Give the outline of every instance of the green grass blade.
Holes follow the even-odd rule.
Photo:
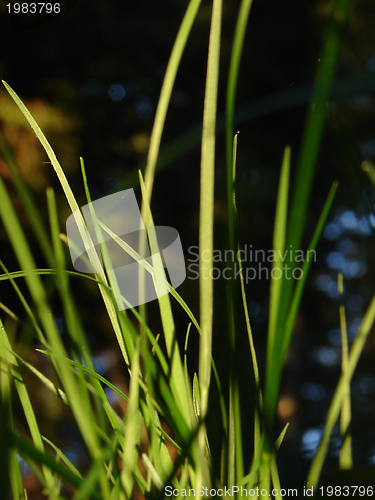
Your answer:
[[[342,403],[340,425],[340,431],[342,439],[342,446],[340,451],[339,462],[341,469],[351,469],[353,465],[352,454],[352,444],[350,431],[351,417],[351,399],[350,382],[345,389],[345,395]],[[343,297],[344,292],[343,275],[339,273],[338,278],[338,290],[340,301],[340,323],[342,347],[342,374],[347,370],[348,364],[349,351],[345,309]]]
[[[140,353],[139,346],[140,342],[138,341],[135,350],[131,370],[132,376],[130,384],[129,404],[126,418],[125,437],[125,444],[123,458],[123,465],[121,473],[121,479],[127,498],[130,498],[133,490],[133,472],[136,466],[138,454],[137,446],[139,445],[141,434],[141,429],[142,421],[139,409],[139,386],[140,364]]]
[[[191,0],[189,4],[177,35],[167,67],[156,112],[150,143],[145,174],[145,184],[146,188],[145,195],[145,199],[148,205],[150,205],[153,184],[162,134],[164,127],[167,112],[171,96],[177,73],[185,46],[201,2],[201,0]],[[148,225],[143,217],[146,226]],[[144,214],[142,210],[142,218]]]
[[[161,296],[158,292],[158,300],[163,329],[168,356],[171,364],[171,388],[179,405],[181,412],[188,418],[187,422],[193,423],[192,419],[187,417],[192,415],[192,409],[190,404],[191,396],[188,392],[188,388],[185,382],[184,370],[176,337],[175,326],[169,297],[168,293]],[[157,239],[152,214],[147,200],[146,187],[140,172],[140,182],[142,194],[144,211],[147,213],[148,224],[147,229],[151,252],[154,272],[153,277],[156,290],[170,290],[169,286],[165,287],[165,274]]]
[[[286,247],[296,251],[300,249],[302,241],[307,210],[313,183],[327,112],[327,105],[340,55],[340,51],[349,14],[353,0],[335,0],[332,15],[324,41],[316,77],[314,89],[305,124],[300,155],[299,156],[291,204]],[[278,323],[278,331],[284,331],[294,287],[294,280],[285,280],[283,285]],[[296,263],[288,257],[285,264],[294,269]]]
[[[294,194],[292,200],[289,234],[290,243],[295,250],[300,247],[308,203],[310,195],[325,122],[327,111],[326,105],[328,100],[339,59],[342,42],[353,0],[336,0],[333,9],[332,16],[325,39],[317,73],[314,92],[306,121],[300,156],[298,163]]]
[[[365,171],[367,174],[372,183],[375,185],[375,168],[373,164],[369,161],[364,161],[361,166],[363,171]]]
[[[50,455],[37,449],[31,442],[14,432],[11,437],[13,446],[23,456],[31,459],[40,464],[47,466],[52,471],[56,473],[68,483],[80,490],[86,481],[75,474],[60,463],[55,461]],[[88,498],[95,500],[102,500],[102,495],[93,486],[90,492],[88,492]]]
[[[227,166],[227,200],[229,228],[230,234],[229,236],[231,248],[235,249],[234,226],[234,218],[232,198],[233,198],[233,183],[232,166],[234,162],[232,147],[234,132],[233,127],[235,107],[235,102],[239,70],[243,47],[244,40],[249,17],[252,0],[242,0],[238,15],[231,55],[226,98],[226,144]]]
[[[19,299],[26,312],[27,315],[34,329],[37,334],[38,338],[42,345],[46,346],[47,344],[45,337],[39,325],[34,313],[32,309],[25,298],[17,284],[15,283],[14,278],[23,277],[27,276],[27,271],[20,271],[12,273],[9,273],[7,269],[0,259],[0,264],[1,268],[5,271],[6,274],[0,275],[0,280],[9,280]]]
[[[314,260],[309,258],[311,253],[314,255],[328,216],[338,187],[338,183],[336,180],[332,185],[327,198],[320,215],[311,240],[308,246],[306,254],[307,257],[302,267],[302,277],[298,280],[292,299],[285,327],[285,331],[283,339],[282,351],[282,357],[284,361],[289,346],[293,330],[294,323],[296,318],[303,291],[305,285],[309,270]]]
[[[92,244],[92,242],[87,230],[84,220],[64,172],[56,157],[52,148],[38,125],[27,108],[15,92],[6,82],[2,81],[6,89],[17,105],[29,123],[41,143],[47,154],[55,171],[76,221],[79,230],[91,263],[96,271],[97,277],[107,285],[105,274],[101,272],[102,268],[100,262]],[[115,307],[106,289],[99,285],[99,288],[111,322],[117,338],[121,338],[121,331]],[[129,365],[128,357],[123,345],[121,343],[120,347],[126,364]]]
[[[72,463],[60,449],[52,442],[47,438],[45,436],[41,436],[44,441],[51,446],[56,453],[56,454],[65,464],[72,473],[81,478],[82,478],[82,476],[75,466]]]
[[[277,201],[273,239],[273,249],[276,259],[273,263],[272,270],[270,293],[269,320],[268,339],[267,354],[269,355],[267,366],[271,367],[275,352],[278,351],[279,344],[281,339],[277,335],[277,322],[280,305],[280,300],[283,281],[283,264],[282,259],[285,251],[286,231],[288,203],[290,167],[290,149],[288,146],[285,150],[282,164]]]
[[[7,360],[7,351],[5,341],[8,340],[1,318],[0,319],[0,412],[0,478],[5,498],[8,498],[11,490],[14,498],[21,498],[23,489],[21,472],[16,451],[11,448],[10,436],[13,431],[14,427],[12,408],[11,372]]]
[[[78,372],[74,374],[69,370],[66,360],[67,356],[51,310],[40,278],[34,271],[36,267],[27,242],[11,201],[1,178],[0,179],[0,213],[17,258],[21,267],[26,273],[25,277],[31,296],[35,303],[37,312],[51,348],[55,354],[57,372],[68,398],[79,429],[91,454],[95,458],[102,456],[94,424],[95,420],[92,410],[83,375]],[[103,470],[101,476],[102,495],[107,499],[106,481]]]
[[[315,455],[310,468],[307,480],[307,485],[309,488],[317,486],[325,457],[327,453],[331,434],[342,407],[342,404],[347,392],[347,388],[350,383],[366,341],[375,320],[375,296],[374,296],[366,312],[359,330],[350,350],[349,358],[346,370],[342,374],[339,381],[328,412],[323,435],[320,442],[318,449]]]
[[[43,221],[34,201],[27,185],[21,176],[16,166],[14,157],[7,144],[0,130],[0,150],[12,176],[12,180],[20,196],[26,214],[30,222],[32,228],[38,240],[44,256],[50,267],[53,267],[52,262],[53,262],[52,257],[53,254],[51,244]]]
[[[200,214],[199,249],[201,255],[205,251],[210,257],[206,263],[209,277],[213,266],[212,258],[213,250],[213,229],[214,195],[215,149],[215,136],[219,67],[222,6],[222,0],[214,0],[213,4],[209,46],[203,121],[201,160],[201,191]],[[200,291],[200,318],[201,330],[199,356],[199,377],[201,404],[201,418],[205,419],[208,409],[209,388],[211,376],[213,294],[213,280],[204,276],[200,271],[199,281]],[[204,453],[206,437],[205,429],[202,424],[199,431],[199,440],[201,451]],[[198,484],[209,484],[206,474],[202,469],[197,479]]]
[[[280,307],[282,288],[284,280],[283,261],[285,249],[287,217],[288,204],[290,161],[290,149],[288,146],[285,150],[281,170],[275,217],[275,222],[273,240],[273,249],[275,258],[272,269],[271,276],[270,294],[269,317],[266,371],[266,377],[264,397],[264,409],[266,422],[269,431],[271,427],[277,405],[278,395],[278,387],[275,381],[280,377],[283,361],[280,357],[280,351],[283,339],[283,332],[277,329]]]

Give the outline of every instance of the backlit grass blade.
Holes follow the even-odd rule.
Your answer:
[[[120,295],[115,274],[111,265],[108,270],[108,266],[110,259],[107,251],[105,263],[107,262],[106,272],[111,274],[113,279],[111,284],[116,288],[109,291],[108,281],[105,273],[95,274],[103,283],[100,287],[102,295],[106,305],[107,310],[114,328],[114,332],[123,357],[128,367],[131,359],[131,352],[133,348],[131,346],[132,342],[129,338],[129,334],[126,329],[122,330],[120,326],[115,303],[113,296]],[[97,235],[97,240],[101,241],[99,224],[100,222],[94,215],[91,197],[83,158],[81,156],[80,162],[86,197],[89,205],[91,215]],[[101,244],[101,251],[105,250],[105,245]]]
[[[288,204],[290,161],[290,148],[286,147],[282,163],[276,209],[273,239],[273,245],[274,259],[271,275],[269,317],[267,355],[265,388],[264,395],[264,408],[266,423],[270,430],[277,405],[279,387],[275,382],[280,376],[283,361],[280,357],[280,352],[283,339],[283,332],[278,331],[277,327],[280,309],[281,296],[284,279],[283,258],[285,250],[286,232]]]
[[[54,443],[44,436],[41,436],[44,441],[51,446],[51,448],[55,451],[57,456],[61,459],[72,473],[81,478],[82,478],[82,476],[75,466],[73,464],[66,456]]]
[[[324,42],[321,56],[319,60],[314,92],[306,121],[301,151],[298,163],[295,187],[292,200],[288,242],[297,250],[300,246],[302,239],[305,218],[311,192],[313,180],[327,113],[327,106],[332,84],[340,56],[340,52],[345,30],[353,0],[336,0],[334,5],[331,19]]]
[[[78,489],[80,489],[85,482],[85,480],[75,474],[70,470],[60,463],[55,461],[50,455],[37,449],[32,443],[20,435],[14,432],[11,438],[13,447],[17,449],[20,454],[26,458],[30,458],[39,464],[43,464],[56,473],[68,483]],[[102,500],[102,495],[93,486],[88,493],[88,498],[95,500]]]
[[[270,297],[269,318],[268,341],[267,351],[269,356],[269,366],[276,351],[278,355],[278,346],[280,339],[276,337],[277,322],[280,305],[280,301],[282,286],[284,280],[283,271],[283,263],[282,261],[285,250],[286,232],[288,204],[290,165],[290,149],[288,146],[285,150],[282,164],[277,201],[273,239],[273,249],[275,257],[272,268],[271,276]]]
[[[55,383],[53,382],[32,365],[26,361],[13,351],[11,351],[12,353],[22,365],[26,368],[49,390],[66,404],[69,405],[69,401],[64,391],[57,387]],[[71,360],[67,360],[72,366],[78,368],[89,375],[94,379],[96,379],[108,387],[126,401],[128,401],[128,397],[120,390],[106,379],[99,374],[77,362]],[[122,422],[110,405],[106,396],[101,391],[98,395],[97,387],[92,387],[91,392],[102,400],[103,407],[107,414],[108,418],[114,429],[118,428],[122,429]],[[36,349],[36,351],[49,356],[51,358],[53,358],[51,354],[44,350]],[[87,383],[89,391],[91,386]]]
[[[365,171],[367,174],[372,183],[375,185],[375,168],[373,164],[369,161],[364,161],[361,166],[363,171]]]
[[[350,383],[366,341],[375,321],[375,295],[369,305],[356,337],[351,347],[347,366],[345,372],[342,373],[335,392],[328,412],[323,434],[316,453],[312,462],[307,479],[307,485],[309,488],[317,486],[324,461],[328,451],[329,442],[332,431],[337,421],[342,405],[347,393],[347,388]]]
[[[248,475],[250,477],[250,481],[247,487],[252,488],[253,484],[252,480],[255,475],[255,472],[251,473],[251,471],[257,470],[257,467],[253,468],[254,464],[260,464],[262,447],[261,430],[261,416],[263,409],[263,398],[261,389],[258,364],[251,326],[247,302],[245,287],[242,268],[242,263],[238,252],[238,260],[240,275],[240,280],[242,301],[244,312],[249,344],[254,377],[255,391],[256,396],[254,404],[254,451],[253,462],[251,466],[251,470]],[[240,250],[239,245],[237,250]]]
[[[22,494],[22,479],[20,467],[17,456],[16,450],[12,449],[11,444],[11,434],[14,428],[12,409],[11,372],[8,365],[5,339],[7,341],[6,332],[0,317],[0,412],[0,476],[1,484],[5,498],[9,498],[9,493],[12,492],[14,498],[21,498]]]
[[[12,373],[14,382],[30,432],[35,447],[42,452],[44,452],[44,447],[39,428],[31,401],[28,393],[16,358],[12,353],[10,343],[5,330],[3,330],[3,345],[5,349],[5,357]],[[59,492],[56,488],[54,477],[49,469],[45,465],[42,469],[48,491],[51,498],[56,499],[58,498]]]
[[[165,434],[163,434],[159,417],[149,397],[145,399],[148,407],[149,430],[150,444],[151,449],[149,455],[152,456],[154,467],[155,465],[155,470],[164,483],[173,470],[173,463],[166,445],[165,438]],[[179,484],[176,478],[173,485],[178,488]],[[153,473],[150,469],[154,483],[156,481]],[[142,458],[144,460],[143,455]]]
[[[188,388],[185,383],[184,370],[176,337],[175,326],[169,297],[168,293],[158,297],[159,306],[166,346],[171,365],[171,388],[175,395],[176,401],[178,401],[181,411],[192,424],[192,409],[189,403],[191,396],[188,392]],[[147,230],[153,262],[155,288],[165,288],[165,274],[155,230],[152,214],[147,200],[146,187],[140,172],[140,182],[145,214],[147,211],[147,217],[148,223]],[[166,289],[170,289],[169,285]],[[164,286],[161,286],[162,282]]]
[[[22,277],[26,277],[27,273],[26,271],[22,271],[11,273],[10,274],[2,261],[0,259],[0,265],[3,270],[6,274],[0,275],[0,280],[9,280],[25,311],[37,335],[39,341],[45,346],[47,345],[46,339],[33,311],[17,284],[15,283],[14,278]]]
[[[340,432],[342,440],[342,446],[340,451],[339,462],[341,469],[350,469],[353,467],[352,452],[352,443],[350,430],[351,418],[351,398],[350,383],[348,383],[342,403],[340,425]],[[346,372],[348,365],[348,358],[349,354],[348,337],[347,333],[345,307],[343,297],[344,291],[343,276],[340,272],[338,276],[338,290],[340,301],[340,322],[342,351],[342,373]]]
[[[48,303],[44,288],[39,276],[34,271],[36,267],[24,234],[13,206],[3,182],[0,177],[0,213],[20,266],[26,273],[25,279],[27,284],[42,326],[51,349],[54,353],[56,361],[57,374],[69,399],[74,416],[87,446],[94,458],[101,456],[98,438],[94,425],[94,419],[83,377],[78,372],[74,374],[69,370],[66,360],[67,356],[51,310]],[[102,495],[107,499],[107,483],[102,469],[100,479],[102,490]]]
[[[185,46],[201,2],[201,0],[191,0],[189,4],[177,35],[167,67],[156,112],[150,143],[145,174],[145,184],[146,188],[145,195],[145,200],[149,206],[151,201],[151,196],[155,172],[164,125],[169,104],[177,73]],[[143,219],[146,225],[147,227],[147,220]],[[144,217],[144,213],[142,208],[142,217]]]
[[[242,0],[237,19],[231,55],[226,98],[226,149],[227,171],[227,196],[228,216],[230,236],[230,244],[231,248],[235,249],[234,232],[234,219],[232,198],[233,196],[233,182],[232,167],[233,163],[232,144],[234,132],[233,127],[235,108],[235,102],[239,70],[245,36],[252,0]]]
[[[294,325],[303,291],[310,268],[315,259],[315,252],[319,241],[327,220],[338,187],[338,183],[336,180],[332,185],[327,198],[320,215],[312,237],[306,252],[306,258],[302,266],[302,277],[297,282],[292,299],[285,327],[281,356],[284,361],[290,342]]]
[[[57,208],[53,189],[49,188],[47,194],[48,207],[53,248],[53,253],[57,271],[56,280],[56,286],[59,291],[64,312],[67,332],[70,337],[72,345],[74,346],[73,351],[76,361],[83,361],[88,368],[94,371],[92,359],[88,342],[83,329],[78,311],[73,299],[68,278],[65,272],[65,260],[63,246],[60,236]],[[96,393],[98,397],[94,399],[95,413],[100,421],[104,430],[107,424],[102,405],[102,399],[107,400],[101,385],[97,379],[93,377],[92,382],[96,388]]]
[[[94,249],[83,218],[79,208],[64,172],[56,157],[52,148],[38,125],[25,105],[14,91],[6,82],[2,81],[6,89],[17,105],[29,123],[45,150],[60,182],[67,200],[74,216],[91,263],[96,271],[97,276],[103,283],[108,284],[104,273],[100,271],[102,268],[96,253]],[[99,288],[111,322],[117,338],[121,337],[121,330],[118,321],[115,307],[110,298],[106,289],[99,285]],[[129,362],[126,352],[122,351],[127,366]]]
[[[139,386],[140,364],[139,338],[138,340],[133,358],[131,370],[132,376],[130,384],[129,404],[126,417],[125,438],[125,444],[123,458],[123,464],[121,474],[121,479],[127,498],[130,498],[133,490],[133,472],[136,466],[137,458],[138,454],[137,447],[140,441],[142,421],[139,406]]]
[[[50,267],[53,267],[52,263],[53,261],[52,257],[53,255],[51,244],[43,221],[39,211],[38,210],[27,185],[21,176],[16,166],[16,163],[13,155],[0,130],[0,150],[12,176],[12,181],[16,188],[22,201],[25,212],[29,220],[33,230],[38,240],[44,256]]]
[[[230,278],[226,284],[227,321],[228,325],[228,333],[230,349],[228,366],[229,388],[228,431],[225,435],[227,440],[225,444],[227,458],[222,460],[228,463],[227,477],[224,481],[230,489],[238,483],[238,478],[243,476],[242,437],[241,427],[239,391],[238,385],[240,376],[236,368],[236,346],[237,342],[236,337],[236,314],[237,290],[235,278],[235,262],[233,258],[231,263]],[[235,254],[236,245],[235,234],[235,192],[234,188],[236,173],[237,149],[238,134],[235,134],[233,141],[233,149],[231,171],[231,181],[230,183],[231,193],[230,197],[228,192],[228,236],[230,250]]]
[[[200,318],[201,330],[199,356],[199,376],[201,407],[201,418],[204,419],[208,410],[209,391],[211,376],[212,334],[213,308],[213,280],[209,277],[213,266],[212,258],[213,250],[214,186],[215,158],[215,137],[217,102],[219,67],[222,7],[222,0],[213,0],[212,15],[209,46],[204,107],[201,158],[201,181],[199,251],[201,256],[204,251],[209,257],[204,263],[207,268],[207,277],[200,268],[199,284],[200,288]],[[206,434],[203,424],[199,431],[199,440],[201,451],[205,450]],[[209,478],[203,468],[199,472],[197,480],[198,484],[209,484]]]
[[[273,487],[273,489],[277,491],[277,493],[275,496],[275,500],[282,500],[282,496],[280,492],[281,490],[281,486],[278,471],[276,460],[276,451],[272,457],[270,470]],[[285,436],[287,430],[290,424],[286,424],[275,444],[275,450],[277,451],[280,447]]]
[[[321,56],[319,60],[314,89],[305,124],[301,149],[299,156],[290,210],[286,247],[296,251],[300,249],[304,231],[306,215],[313,183],[327,112],[327,105],[339,59],[342,42],[351,7],[353,0],[335,0],[331,18],[324,41]],[[293,280],[285,280],[283,286],[280,305],[280,314],[278,320],[278,331],[284,330],[291,302],[294,286]],[[287,256],[285,264],[294,269],[296,263]]]

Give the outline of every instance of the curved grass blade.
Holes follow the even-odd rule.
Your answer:
[[[145,201],[150,205],[153,183],[163,129],[171,96],[177,73],[185,46],[201,2],[201,0],[191,0],[179,29],[172,51],[167,67],[156,112],[150,143],[145,174]],[[144,213],[142,208],[142,217],[147,227],[147,219],[144,219]]]
[[[29,123],[39,140],[47,154],[56,173],[75,219],[81,236],[85,246],[86,251],[100,281],[108,284],[105,274],[102,271],[102,267],[99,260],[86,227],[84,219],[69,184],[64,172],[56,157],[55,153],[38,125],[27,108],[16,93],[6,82],[2,81],[6,89],[17,105]],[[117,338],[121,338],[121,329],[119,324],[115,307],[106,289],[99,285],[99,289],[101,294],[114,330]],[[129,360],[127,354],[122,345],[120,345],[123,356],[126,364],[129,365]]]
[[[14,432],[11,437],[12,445],[21,455],[33,460],[37,463],[44,465],[57,474],[67,482],[79,490],[83,488],[85,480],[75,474],[60,463],[56,462],[50,455],[37,449],[31,442]],[[102,495],[96,490],[95,485],[93,485],[87,495],[91,500],[102,500]]]

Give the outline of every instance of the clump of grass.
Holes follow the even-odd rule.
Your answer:
[[[46,259],[48,269],[37,269],[31,250],[4,182],[0,177],[0,213],[21,270],[10,272],[0,260],[3,271],[0,279],[10,282],[56,375],[58,386],[17,353],[11,337],[1,321],[0,350],[1,363],[0,472],[5,491],[9,488],[14,499],[26,498],[18,456],[24,457],[41,484],[47,497],[53,499],[61,498],[61,480],[75,489],[74,499],[129,499],[138,491],[143,497],[164,497],[167,485],[177,489],[232,486],[280,490],[276,456],[287,428],[277,437],[274,433],[274,424],[284,363],[311,261],[303,263],[303,278],[295,282],[281,278],[271,280],[265,384],[261,383],[247,304],[245,283],[241,274],[239,290],[234,279],[229,281],[227,299],[229,354],[229,384],[227,395],[220,381],[212,355],[213,302],[213,280],[200,275],[200,317],[198,321],[177,291],[167,284],[171,296],[185,311],[190,321],[186,334],[184,359],[180,357],[170,295],[158,298],[163,335],[155,335],[147,321],[145,307],[119,311],[115,304],[119,294],[105,247],[101,250],[106,264],[103,270],[92,247],[83,216],[63,170],[45,136],[17,94],[4,82],[5,87],[39,139],[59,179],[84,241],[93,277],[70,271],[65,260],[67,238],[61,231],[53,189],[47,191],[49,225],[47,229],[6,145],[1,143],[3,155],[13,175],[15,187],[26,209],[35,236]],[[350,1],[340,0],[336,3],[324,46],[315,89],[306,122],[302,149],[292,192],[290,188],[290,148],[286,147],[282,162],[275,214],[273,249],[279,258],[273,264],[273,270],[282,270],[281,256],[289,245],[299,249],[304,231],[304,222],[323,130],[326,103],[337,63],[343,31],[349,12]],[[213,0],[202,135],[199,250],[212,257],[204,264],[212,267],[216,118],[219,66],[222,0]],[[129,375],[129,393],[125,394],[96,372],[79,312],[72,298],[70,280],[74,279],[92,279],[98,286]],[[340,310],[343,336],[343,355],[342,374],[328,414],[324,434],[307,479],[308,487],[317,486],[331,433],[340,412],[345,445],[339,462],[349,468],[352,463],[347,432],[350,422],[350,381],[375,318],[375,297],[369,306],[350,352],[346,344],[344,309]],[[42,434],[23,379],[30,374],[69,407],[88,455],[89,466],[83,475],[54,443]],[[155,254],[159,246],[154,238],[151,197],[162,134],[175,78],[187,40],[200,4],[200,0],[191,0],[177,36],[166,73],[156,114],[145,175],[139,177],[143,202],[142,213]],[[236,176],[237,137],[234,133],[236,88],[246,27],[252,0],[243,0],[239,11],[228,80],[226,141],[227,155],[228,245],[234,252],[237,248],[235,188]],[[253,459],[249,470],[245,470],[242,433],[240,375],[236,369],[238,298],[241,296],[249,343],[249,355],[256,391],[253,421],[254,439]],[[219,471],[214,467],[211,455],[212,438],[205,427],[210,410],[211,374],[219,394],[223,442],[214,446],[222,452]],[[42,275],[53,278],[61,303],[68,332],[75,348],[68,354],[55,323]],[[315,251],[338,186],[335,182],[328,195],[307,250]],[[199,334],[199,372],[192,375],[187,370],[187,347],[192,328]],[[111,406],[103,384],[128,403],[126,415],[118,415]],[[14,411],[15,400],[19,401],[25,415],[29,436],[19,434]],[[141,265],[142,256],[112,235],[113,239]],[[32,304],[17,284],[19,277],[25,280]],[[161,279],[157,267],[145,266],[144,272],[152,272],[156,282]],[[84,163],[81,159],[87,201],[91,201]],[[147,434],[147,449],[141,447],[142,428]],[[98,221],[97,232],[110,230]],[[161,418],[167,423],[172,433],[163,430]],[[169,446],[175,449],[177,457],[173,462]],[[3,304],[2,309],[9,315],[14,314]]]

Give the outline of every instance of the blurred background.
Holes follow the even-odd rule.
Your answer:
[[[139,2],[87,0],[72,1],[61,15],[32,26],[21,26],[8,17],[5,0],[0,5],[0,75],[26,103],[55,150],[80,205],[86,204],[78,157],[83,156],[93,200],[117,190],[134,187],[139,198],[137,169],[144,167],[155,111],[168,59],[188,2],[184,0],[143,0]],[[364,160],[375,161],[375,3],[371,0],[355,0],[352,9],[331,98],[327,105],[326,126],[308,215],[304,245],[308,243],[333,180],[340,182],[328,224],[318,247],[296,325],[296,330],[287,362],[278,412],[281,425],[291,422],[279,456],[281,483],[288,488],[302,485],[323,429],[325,416],[340,373],[341,357],[337,273],[344,274],[346,312],[350,339],[354,337],[374,289],[374,265],[375,193],[361,165]],[[333,4],[332,0],[297,1],[253,0],[239,78],[235,127],[239,130],[237,178],[238,236],[240,245],[267,250],[272,248],[272,233],[279,173],[284,146],[291,145],[293,175],[298,156],[313,79],[319,64],[320,52]],[[184,249],[198,245],[200,142],[211,3],[203,1],[182,59],[167,118],[152,201],[155,224],[175,227],[179,231]],[[57,194],[62,232],[70,212],[51,165],[32,131],[4,89],[0,91],[0,130],[12,150],[18,167],[33,193],[42,213],[46,213],[45,188],[53,185]],[[375,465],[375,338],[370,337],[352,383],[352,425],[354,465],[363,470]],[[106,313],[96,287],[80,280],[71,283],[95,358],[97,370],[126,391],[126,376]],[[225,94],[232,39],[240,1],[224,1],[220,80],[215,209],[215,248],[226,249],[226,205],[224,131]],[[34,381],[29,381],[43,431],[76,463],[84,462],[84,451],[64,408]],[[264,367],[269,281],[255,280],[247,284],[248,303],[260,368]],[[214,350],[219,370],[225,375],[225,283],[215,282],[215,311]],[[198,317],[198,281],[189,276],[178,291]],[[0,173],[8,184],[28,236],[33,243],[26,215],[13,189],[7,164],[0,156]],[[4,230],[0,225],[1,258],[10,270],[18,269]],[[337,468],[340,441],[338,429],[333,439],[326,470],[328,475]],[[23,312],[10,288],[1,283],[2,301],[22,317]],[[251,387],[251,369],[248,352],[240,344],[238,362]],[[177,332],[183,341],[189,320],[184,313],[175,306]],[[197,368],[197,335],[194,331],[189,349],[191,373]],[[156,333],[161,329],[156,304],[148,305],[151,329]],[[44,357],[30,350],[29,359],[41,369],[49,369]],[[244,447],[248,466],[251,460],[251,420]],[[64,325],[56,302],[56,319],[64,339]],[[36,245],[34,255],[40,267],[46,267]],[[245,347],[247,335],[239,320],[239,326]],[[244,403],[244,423],[252,403]],[[17,336],[20,329],[4,317]],[[25,478],[33,481],[25,466]],[[122,405],[113,395],[113,405]]]

